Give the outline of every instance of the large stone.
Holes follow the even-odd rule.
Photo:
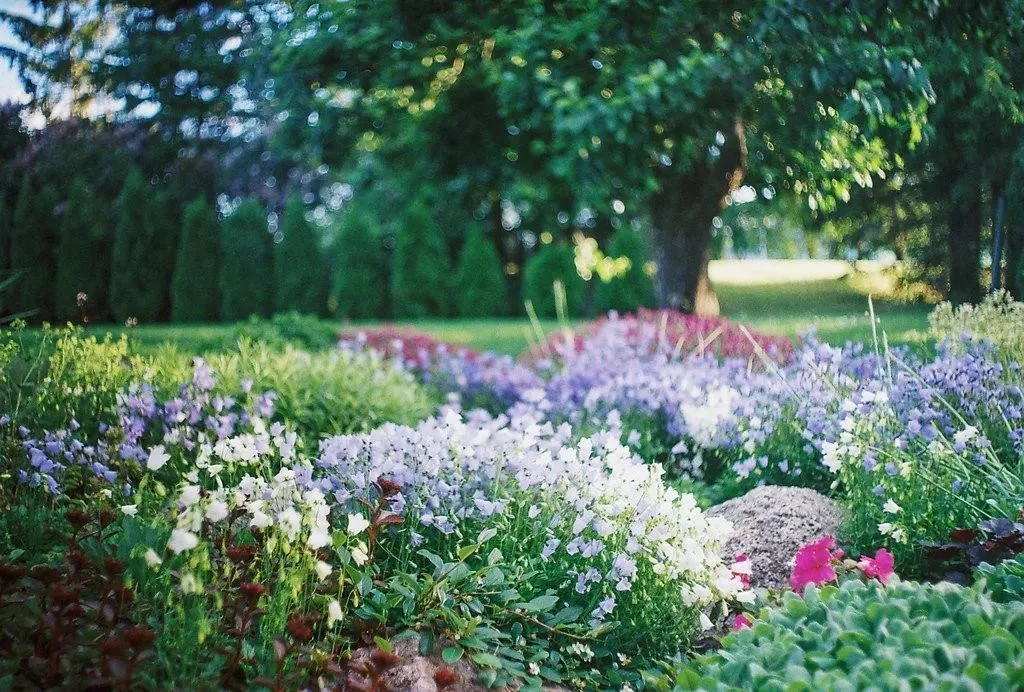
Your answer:
[[[744,495],[711,508],[707,514],[727,519],[733,523],[735,533],[724,549],[724,556],[728,559],[744,553],[751,561],[752,572],[751,585],[773,588],[787,587],[795,553],[803,545],[826,535],[836,536],[842,517],[842,510],[835,502],[813,490],[779,486],[762,486]]]
[[[373,647],[361,649],[354,655],[351,667],[356,670],[367,668],[379,670],[379,686],[371,689],[383,689],[393,692],[438,692],[442,690],[449,692],[483,692],[484,688],[476,684],[476,669],[464,658],[449,666],[443,662],[440,655],[441,645],[435,647],[435,653],[423,657],[419,652],[419,637],[409,637],[392,641],[393,652],[397,659],[393,665],[377,666],[370,661]],[[348,683],[355,688],[371,688],[369,677],[352,672]],[[444,677],[453,678],[449,683]]]

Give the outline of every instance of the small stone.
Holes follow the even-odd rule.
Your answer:
[[[727,519],[733,523],[734,535],[723,548],[724,558],[730,560],[741,554],[747,555],[751,562],[751,585],[755,587],[787,588],[794,555],[800,547],[826,535],[836,536],[842,520],[842,510],[834,501],[811,489],[777,486],[762,486],[744,495],[711,508],[707,514]]]

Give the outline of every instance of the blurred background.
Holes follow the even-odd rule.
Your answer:
[[[522,347],[525,318],[573,320],[650,305],[734,317],[786,335],[814,326],[836,339],[863,334],[868,293],[898,338],[912,340],[936,300],[973,301],[994,287],[1024,294],[1024,2],[778,0],[742,3],[626,0],[509,1],[373,0],[294,2],[156,0],[87,2],[0,0],[0,314],[5,319],[136,326],[150,340],[221,339],[217,324],[297,315],[357,325],[397,319],[458,342],[512,352]]]

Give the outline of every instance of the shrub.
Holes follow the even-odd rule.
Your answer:
[[[272,244],[263,207],[255,200],[246,200],[223,223],[221,253],[220,291],[221,297],[220,316],[222,320],[234,321],[247,319],[252,315],[270,315],[273,303],[272,284],[273,269]]]
[[[987,295],[980,304],[965,303],[954,308],[950,301],[938,304],[929,315],[930,332],[936,340],[946,342],[951,349],[962,350],[965,345],[964,334],[975,340],[984,340],[993,344],[1004,359],[1024,363],[1024,302],[1015,301],[1007,291],[1000,291]]]
[[[456,281],[456,298],[459,317],[492,317],[506,314],[508,307],[508,299],[504,275],[499,257],[493,245],[481,232],[474,230],[469,233],[460,255]]]
[[[274,307],[277,312],[292,311],[313,315],[322,314],[326,307],[325,289],[326,285],[323,268],[323,261],[318,244],[318,240],[305,216],[305,208],[300,196],[293,194],[287,200],[281,225],[282,238],[274,247],[274,276],[275,282]]]
[[[336,325],[312,316],[294,312],[277,313],[268,319],[254,316],[247,321],[236,325],[229,344],[229,348],[243,338],[275,349],[282,350],[290,346],[312,351],[326,350],[335,347],[338,341],[338,333]]]
[[[370,217],[357,207],[342,218],[340,231],[334,250],[334,261],[332,295],[338,315],[345,318],[356,319],[383,317],[388,314],[389,295],[386,288],[389,284],[387,257],[383,248],[378,228],[371,222]]]
[[[680,690],[757,689],[761,690],[828,689],[958,689],[966,685],[985,690],[1019,689],[1024,681],[1024,603],[998,605],[981,592],[949,584],[925,585],[909,582],[884,587],[876,582],[863,583],[852,579],[839,587],[809,588],[802,597],[789,593],[777,609],[766,611],[752,627],[726,636],[719,653],[703,657],[676,670],[670,679],[662,679],[656,687],[666,689],[671,681]]]
[[[103,213],[92,190],[81,178],[76,178],[72,184],[69,198],[65,204],[60,226],[60,239],[57,248],[56,289],[55,294],[57,319],[64,321],[75,321],[81,316],[77,301],[78,292],[87,294],[90,317],[95,319],[104,317],[107,310],[107,291],[109,287],[110,251],[107,232],[102,223]]]
[[[10,289],[9,310],[13,313],[32,312],[31,319],[38,322],[52,319],[54,314],[54,280],[55,276],[54,253],[57,236],[57,222],[54,212],[57,202],[55,190],[48,185],[39,190],[35,188],[27,176],[20,188],[13,216],[10,251],[10,263],[12,271],[17,272],[18,277]]]
[[[980,566],[976,573],[977,583],[976,588],[983,591],[996,603],[1013,604],[1024,603],[1024,553],[1013,559],[1005,560],[994,565],[985,563]]]
[[[401,317],[447,316],[450,312],[450,264],[443,231],[438,227],[423,197],[418,197],[411,202],[405,214],[403,225],[398,235],[394,252],[391,285],[392,308],[395,315]]]
[[[631,312],[643,307],[653,307],[655,300],[653,282],[644,270],[646,256],[640,236],[628,227],[623,227],[612,237],[608,250],[608,256],[612,258],[625,258],[629,264],[623,273],[607,281],[600,276],[595,289],[595,303],[599,312],[606,312],[612,310],[623,312]]]
[[[584,308],[586,284],[577,273],[572,246],[561,243],[544,244],[526,263],[523,278],[524,298],[530,301],[538,315],[542,317],[554,317],[557,313],[556,306],[555,281],[561,282],[565,290],[566,308],[569,315],[582,315]]]
[[[156,236],[159,226],[155,223],[154,214],[158,211],[151,206],[153,192],[145,182],[140,172],[133,169],[126,177],[118,202],[118,218],[115,228],[109,292],[111,311],[116,318],[123,321],[131,317],[144,321],[154,321],[160,317],[167,283],[161,281],[161,272],[154,267],[162,258]]]
[[[221,228],[215,212],[204,199],[200,198],[189,204],[184,213],[180,243],[178,249],[171,289],[171,319],[177,322],[211,322],[217,319],[220,302],[219,287]]]

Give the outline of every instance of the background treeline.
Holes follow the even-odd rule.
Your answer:
[[[394,209],[394,222],[385,228],[374,213],[353,202],[318,222],[298,190],[267,199],[253,196],[211,199],[205,191],[217,188],[218,167],[201,159],[178,159],[168,168],[159,159],[159,144],[130,127],[100,130],[85,122],[65,121],[29,137],[8,111],[7,162],[0,179],[0,279],[12,279],[0,295],[0,315],[24,314],[30,321],[90,321],[191,322],[236,321],[283,312],[355,318],[460,316],[487,317],[522,312],[523,299],[532,299],[540,315],[554,315],[553,283],[560,280],[566,287],[570,312],[580,314],[653,304],[652,282],[643,271],[646,252],[636,232],[623,228],[608,240],[612,251],[630,262],[606,283],[595,277],[590,286],[579,277],[571,245],[564,239],[543,238],[524,266],[525,282],[513,282],[492,241],[476,227],[458,235],[444,232],[434,204],[423,194]]]

